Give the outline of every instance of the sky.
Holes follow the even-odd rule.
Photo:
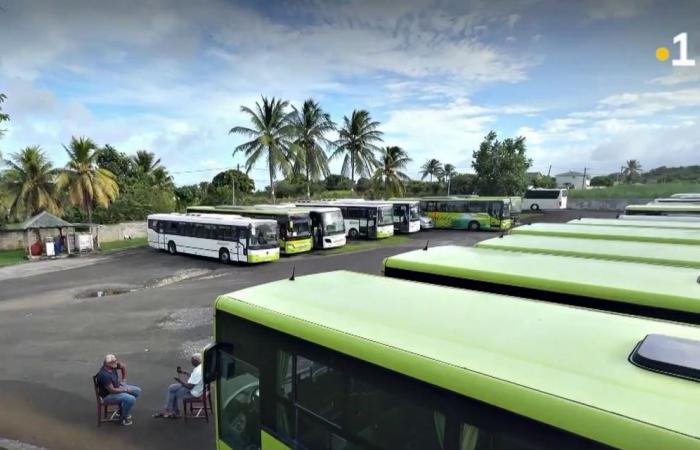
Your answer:
[[[626,159],[638,159],[644,169],[700,163],[700,1],[607,0],[558,1],[554,0],[370,1],[226,1],[130,0],[103,2],[90,0],[46,1],[0,0],[0,92],[8,97],[2,109],[12,116],[0,145],[4,157],[29,145],[39,145],[59,167],[66,163],[64,146],[72,136],[89,136],[99,145],[109,144],[129,154],[144,148],[157,154],[179,185],[209,180],[220,170],[245,164],[243,155],[231,155],[244,138],[227,133],[232,127],[250,125],[240,106],[252,106],[263,96],[283,98],[298,106],[307,98],[316,99],[338,124],[355,109],[367,109],[385,134],[383,145],[399,145],[413,158],[407,174],[419,178],[419,167],[430,157],[456,166],[460,172],[471,172],[471,154],[491,129],[501,138],[524,135],[534,170],[553,174],[575,169],[597,175],[618,171]],[[688,32],[688,58],[698,58],[696,67],[673,67],[670,60],[678,57],[679,45],[672,43],[675,35]],[[262,163],[249,172],[259,189],[267,184],[267,172]],[[662,62],[654,57],[657,47],[668,47],[672,57]],[[340,172],[340,160],[331,162],[333,172]]]

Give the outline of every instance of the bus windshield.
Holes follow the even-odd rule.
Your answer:
[[[378,225],[388,225],[393,224],[393,208],[392,204],[387,206],[378,208]]]
[[[419,209],[418,205],[411,205],[410,208],[410,220],[412,221],[419,220],[420,218]]]
[[[502,209],[501,208],[501,213],[499,217],[503,218],[507,218],[511,216],[510,210],[512,206],[508,203],[504,202],[500,204]]]
[[[291,233],[288,233],[288,237],[301,238],[305,238],[310,236],[309,220],[307,216],[289,216],[292,223],[292,228]]]
[[[329,235],[345,233],[343,214],[339,211],[333,211],[331,212],[326,212],[322,214],[322,218],[324,235]]]
[[[271,247],[275,247],[279,245],[277,239],[277,228],[271,224],[259,224],[251,229],[251,234],[249,242],[249,247],[252,248]]]

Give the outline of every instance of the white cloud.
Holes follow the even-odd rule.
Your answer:
[[[590,19],[596,20],[625,19],[631,18],[640,14],[652,5],[653,0],[587,0],[586,3],[587,12]]]
[[[651,80],[651,83],[667,86],[671,86],[680,84],[700,82],[700,64],[693,67],[679,67],[673,68],[670,74],[655,78]]]

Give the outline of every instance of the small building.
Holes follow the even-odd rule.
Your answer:
[[[60,254],[68,254],[96,250],[98,239],[98,227],[91,224],[73,224],[45,211],[28,219],[19,225],[19,229],[23,234],[24,247],[28,258],[46,256],[56,256]]]
[[[590,187],[590,176],[586,175],[584,181],[584,174],[580,172],[572,171],[567,172],[555,175],[556,184],[558,188],[564,188],[587,189]]]

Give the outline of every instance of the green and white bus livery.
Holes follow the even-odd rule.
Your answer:
[[[700,245],[700,233],[696,230],[664,228],[648,228],[592,225],[580,224],[535,223],[535,224],[524,225],[511,229],[510,234],[523,234],[543,236],[552,236],[591,239],[618,240],[696,245]]]
[[[279,229],[279,244],[281,253],[288,255],[311,251],[313,246],[310,230],[311,219],[308,211],[302,210],[296,210],[296,208],[259,208],[251,206],[237,206],[221,205],[216,207],[206,206],[187,207],[187,212],[198,213],[232,214],[247,217],[273,220],[277,221]]]
[[[510,212],[511,198],[486,198],[472,197],[468,198],[446,197],[422,197],[420,203],[421,212],[431,218],[436,228],[466,229],[471,231],[486,230],[505,230],[510,228],[513,224]]]
[[[367,201],[360,199],[350,199],[348,200],[304,201],[300,201],[295,204],[299,207],[305,208],[312,207],[335,207],[340,208],[344,221],[345,229],[348,237],[355,239],[359,238],[378,239],[387,238],[394,235],[393,205],[389,202]]]
[[[700,231],[700,222],[665,220],[667,221],[659,220],[654,221],[626,219],[626,220],[598,218],[581,218],[569,221],[568,223],[573,224],[604,226],[619,226],[626,227],[649,228],[660,228],[683,229],[687,229]],[[667,218],[670,216],[652,216],[657,217]]]
[[[473,291],[466,291],[349,272],[329,272],[259,285],[219,297],[215,306],[215,344],[204,351],[204,381],[214,380],[217,450],[344,449],[489,450],[588,449],[687,450],[700,448],[700,391],[696,382],[639,367],[637,344],[660,335],[683,340],[690,347],[700,340],[700,328]],[[679,355],[677,347],[669,346],[669,355]]]
[[[147,233],[149,247],[166,250],[171,254],[182,253],[217,258],[224,263],[233,262],[258,263],[279,260],[279,249],[277,241],[277,222],[269,220],[259,220],[239,216],[204,214],[174,214],[153,214],[148,216],[147,221],[148,228]]]
[[[625,215],[652,215],[675,216],[700,216],[700,204],[694,203],[673,204],[665,203],[641,205],[628,205],[625,209]]]

